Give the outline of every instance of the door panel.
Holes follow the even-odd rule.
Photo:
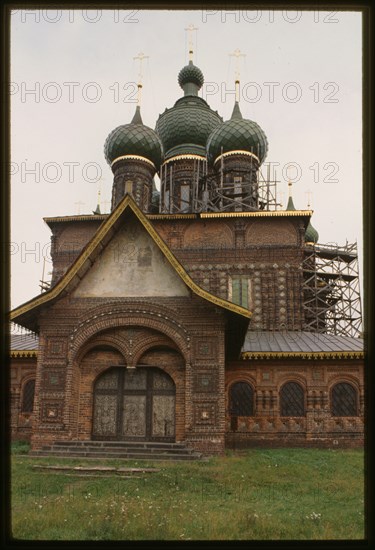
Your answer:
[[[96,395],[94,411],[94,419],[93,423],[94,427],[94,435],[111,437],[116,436],[117,430],[117,395]]]
[[[175,432],[175,397],[172,395],[165,395],[161,396],[153,396],[153,405],[152,428],[152,435],[158,437],[173,437]]]
[[[96,382],[94,392],[93,437],[99,439],[120,439],[164,440],[173,441],[175,434],[175,385],[171,377],[160,369],[155,367],[139,368],[130,372],[126,369],[117,367],[108,370]]]
[[[131,437],[146,437],[146,396],[138,395],[133,396],[131,395],[125,395],[123,399],[123,435]]]

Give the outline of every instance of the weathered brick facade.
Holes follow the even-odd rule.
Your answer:
[[[51,229],[53,270],[50,290],[14,310],[11,320],[39,335],[39,346],[33,357],[27,349],[13,354],[12,375],[12,431],[15,437],[31,437],[33,450],[56,441],[129,440],[183,442],[206,454],[222,454],[226,448],[260,445],[356,445],[363,441],[363,349],[355,338],[312,341],[310,332],[305,329],[306,318],[331,298],[329,289],[306,314],[306,291],[314,298],[318,284],[326,285],[326,272],[306,290],[304,264],[308,242],[315,247],[317,233],[309,224],[312,211],[296,211],[291,198],[283,212],[271,200],[270,181],[266,189],[257,174],[269,148],[265,134],[258,124],[243,118],[237,101],[230,121],[224,122],[197,93],[203,82],[203,73],[191,62],[180,72],[179,81],[185,95],[159,117],[155,131],[143,125],[139,105],[131,123],[117,127],[105,141],[105,154],[114,176],[111,213],[44,219]],[[289,335],[273,344],[271,352],[263,336],[278,333]],[[259,333],[261,345],[256,354],[248,335]],[[324,333],[326,319],[322,315],[314,328]],[[154,173],[160,176],[160,192],[155,189]],[[35,393],[32,413],[29,409],[31,393]],[[315,270],[313,258],[307,270]]]
[[[12,430],[16,437],[31,437],[34,450],[58,440],[90,440],[93,436],[94,390],[96,380],[110,368],[138,368],[157,367],[170,376],[175,384],[175,441],[184,442],[207,454],[221,453],[226,446],[237,448],[258,445],[357,445],[363,441],[363,367],[361,359],[296,358],[268,357],[239,361],[234,342],[228,342],[229,313],[189,291],[187,295],[144,298],[85,296],[72,292],[44,309],[39,315],[39,344],[37,365],[29,358],[14,358]],[[283,326],[288,330],[302,330],[301,271],[302,238],[304,226],[302,217],[250,217],[245,218],[233,217],[204,219],[190,218],[164,219],[160,216],[148,216],[154,227],[194,281],[213,295],[230,301],[231,278],[243,275],[252,282],[249,308],[254,312],[250,325],[256,330],[270,330]],[[68,243],[73,243],[77,254],[82,250],[99,220],[70,220],[53,221],[56,269],[65,273],[76,258],[64,254]],[[351,417],[332,417],[330,390],[336,382],[346,382],[354,386],[358,395],[358,415]],[[303,387],[305,404],[304,417],[284,417],[280,415],[280,388],[287,381],[295,381]],[[233,416],[230,406],[230,388],[236,382],[247,382],[254,390],[254,410],[251,416]],[[36,379],[33,417],[20,411],[20,397],[24,385],[33,375]],[[144,256],[138,256],[138,264],[144,262]],[[65,250],[60,258],[57,250]],[[68,231],[61,227],[70,226]]]

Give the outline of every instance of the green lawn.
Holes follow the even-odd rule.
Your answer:
[[[237,453],[228,452],[225,458],[213,458],[206,462],[160,462],[101,460],[100,465],[125,466],[146,466],[160,468],[158,473],[142,474],[140,478],[123,479],[115,476],[100,478],[41,472],[33,469],[33,464],[65,464],[94,466],[95,462],[83,459],[71,459],[34,458],[19,453],[28,449],[18,445],[12,459],[12,530],[14,538],[38,540],[209,540],[364,539],[364,497],[363,450],[278,449],[274,450],[250,450]]]

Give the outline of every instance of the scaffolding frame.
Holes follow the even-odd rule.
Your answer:
[[[302,268],[303,272],[303,290],[304,330],[344,336],[360,337],[362,333],[362,314],[358,267],[357,243],[347,244],[341,247],[330,244],[309,244],[305,246]]]
[[[223,156],[220,161],[220,169],[216,172],[208,172],[207,161],[194,159],[190,178],[190,207],[186,208],[186,201],[182,201],[181,197],[175,193],[176,185],[173,178],[174,162],[165,163],[160,170],[161,192],[160,213],[182,213],[250,211],[256,211],[260,210],[273,211],[283,206],[277,200],[277,180],[270,177],[270,164],[266,164],[266,174],[257,166],[253,166],[253,158],[251,158],[250,168],[236,167],[226,168]],[[242,181],[235,181],[239,174]]]

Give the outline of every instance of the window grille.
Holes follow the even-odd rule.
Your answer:
[[[357,405],[357,391],[351,384],[347,383],[338,383],[332,388],[331,399],[331,410],[333,416],[358,416]]]
[[[254,416],[254,392],[252,387],[248,383],[244,382],[237,382],[231,386],[230,391],[230,414],[233,416]]]
[[[35,380],[33,379],[34,380],[30,380],[24,385],[22,403],[22,412],[32,413],[33,411],[34,398],[35,388]]]
[[[280,416],[305,416],[304,394],[304,390],[298,383],[294,382],[287,382],[282,388],[280,392]]]

